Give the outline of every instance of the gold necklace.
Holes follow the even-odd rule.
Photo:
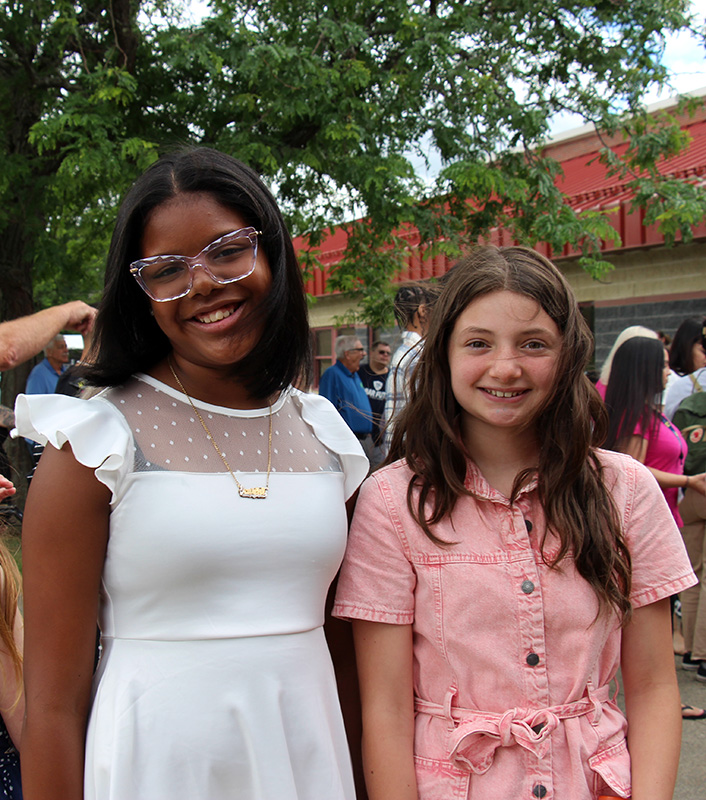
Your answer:
[[[185,395],[202,426],[208,438],[236,484],[240,497],[252,499],[267,499],[271,469],[272,447],[272,405],[268,402],[269,412],[269,429],[268,460],[265,486],[246,488],[239,482],[226,459],[214,439],[202,416],[184,387],[175,370],[170,357],[168,357],[168,364],[173,376],[181,391]]]

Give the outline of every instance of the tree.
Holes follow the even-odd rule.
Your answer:
[[[602,270],[596,247],[601,238],[617,238],[603,214],[576,216],[553,186],[557,165],[543,158],[538,147],[547,135],[549,119],[559,111],[573,111],[608,132],[622,130],[631,142],[630,155],[610,168],[627,171],[640,195],[671,234],[689,235],[691,220],[706,210],[703,192],[687,184],[662,183],[654,168],[660,157],[685,144],[671,123],[652,128],[640,104],[647,88],[667,79],[660,62],[665,32],[688,28],[687,0],[546,0],[541,5],[527,0],[384,0],[296,0],[213,0],[208,16],[196,22],[183,20],[178,3],[125,0],[6,0],[0,11],[0,159],[0,227],[4,243],[0,276],[0,316],[5,319],[33,311],[35,306],[79,296],[97,297],[101,265],[117,203],[128,185],[162,150],[179,144],[202,143],[232,153],[260,171],[282,202],[293,234],[305,234],[311,247],[302,260],[311,267],[323,231],[331,224],[346,224],[350,235],[348,253],[333,275],[334,287],[363,295],[362,310],[369,322],[381,322],[387,307],[390,277],[401,265],[406,245],[398,231],[414,224],[426,242],[453,252],[499,223],[507,225],[522,241],[583,242],[587,269]],[[414,170],[420,160],[440,163],[438,177],[428,184]],[[23,382],[22,375],[4,383],[6,404]]]

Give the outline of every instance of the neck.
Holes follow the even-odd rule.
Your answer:
[[[387,373],[388,367],[384,365],[370,363],[369,365],[372,372],[376,374],[382,374]]]
[[[463,435],[464,443],[469,454],[485,478],[492,487],[509,497],[517,475],[525,469],[538,467],[539,445],[535,431],[531,429],[522,430],[497,428],[486,426],[466,426]]]
[[[219,371],[183,360],[176,354],[172,352],[169,357],[158,364],[149,374],[153,377],[181,392],[182,390],[175,381],[169,366],[170,361],[188,395],[194,400],[223,407],[244,410],[267,407],[269,399],[256,397],[237,379],[228,374],[225,370]]]

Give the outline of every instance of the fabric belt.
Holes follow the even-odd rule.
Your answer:
[[[578,701],[539,709],[513,708],[502,713],[490,712],[450,706],[457,689],[450,689],[444,706],[415,698],[415,711],[448,720],[452,730],[449,740],[449,759],[459,767],[481,775],[491,767],[497,748],[518,745],[542,759],[549,749],[549,738],[563,720],[593,713],[592,725],[596,725],[602,714],[602,704],[610,700],[610,686],[606,685],[595,690],[590,686],[586,687],[587,696]]]

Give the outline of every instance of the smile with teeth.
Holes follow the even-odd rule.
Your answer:
[[[231,306],[218,309],[202,315],[195,315],[195,319],[202,323],[210,324],[211,323],[217,322],[228,317],[234,313],[236,309],[236,306]]]
[[[525,389],[512,391],[504,391],[492,389],[485,388],[481,390],[485,392],[492,396],[500,398],[510,398],[519,396],[527,392]]]

